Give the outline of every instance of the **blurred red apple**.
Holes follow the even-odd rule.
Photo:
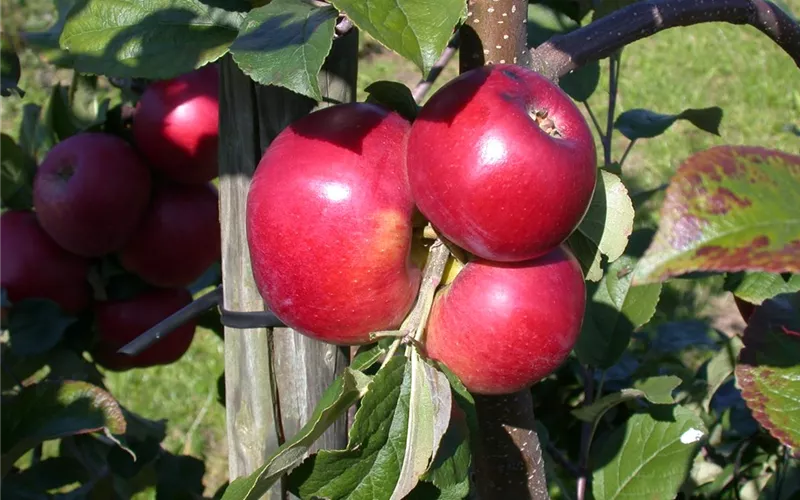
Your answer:
[[[274,140],[259,163],[251,184],[247,202],[247,233],[254,277],[261,294],[269,308],[287,325],[309,336],[335,344],[354,345],[369,342],[369,332],[398,327],[411,307],[418,290],[421,272],[410,261],[413,204],[408,186],[404,160],[408,121],[373,104],[354,103],[334,106],[313,113],[294,122]]]
[[[137,147],[156,170],[168,178],[181,183],[198,184],[205,183],[218,176],[218,129],[219,115],[218,84],[219,74],[215,65],[209,64],[199,69],[173,79],[157,81],[150,84],[142,95],[137,105],[132,128]]]
[[[88,257],[96,257],[117,251],[127,242],[144,213],[150,197],[151,181],[150,170],[133,148],[121,138],[106,133],[82,133],[64,140],[51,149],[38,169],[34,179],[33,194],[34,204],[41,226],[61,246],[71,252]]]
[[[64,312],[75,314],[87,308],[91,298],[89,285],[86,279],[90,260],[68,252],[55,243],[40,226],[35,213],[28,211],[7,211],[0,216],[0,281],[11,303],[31,298],[49,299],[57,303]]]
[[[457,245],[478,256],[493,261],[517,262],[534,258],[548,252],[561,243],[574,231],[586,213],[593,194],[596,178],[596,152],[591,130],[576,106],[559,87],[533,71],[516,65],[494,64],[464,73],[439,90],[424,106],[412,126],[408,144],[408,174],[413,197],[419,209],[441,233]]]
[[[481,394],[508,394],[525,389],[555,371],[566,359],[576,343],[583,320],[586,296],[584,279],[579,263],[567,249],[561,246],[540,258],[520,263],[496,263],[480,260],[470,261],[450,285],[439,292],[433,306],[425,339],[426,352],[431,358],[442,362],[457,376],[471,392]]]
[[[98,364],[110,370],[116,371],[170,364],[181,358],[189,348],[194,337],[197,322],[191,320],[183,324],[165,337],[135,356],[119,354],[116,351],[191,302],[193,296],[185,289],[153,289],[131,299],[95,303],[95,314],[97,341],[92,350],[93,357]]]
[[[221,255],[218,197],[216,189],[208,183],[197,185],[164,184],[160,183],[155,186],[150,205],[134,235],[120,253],[120,261],[127,270],[136,273],[146,282],[159,287],[186,287],[200,277]]]

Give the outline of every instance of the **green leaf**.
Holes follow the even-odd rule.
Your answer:
[[[254,499],[262,498],[277,480],[285,473],[302,461],[312,444],[351,406],[357,402],[369,382],[369,377],[349,367],[342,375],[335,380],[322,396],[308,422],[288,441],[281,446],[264,465],[248,476],[235,479],[225,491],[223,500]]]
[[[634,382],[634,388],[642,392],[644,397],[649,401],[655,404],[671,404],[675,403],[672,393],[674,389],[681,385],[682,381],[679,377],[672,375],[667,376],[662,376],[652,377]]]
[[[350,369],[353,370],[362,372],[367,370],[379,361],[388,351],[387,347],[381,342],[375,342],[375,343],[363,346],[360,347],[356,355],[350,363]]]
[[[536,47],[554,36],[570,32],[580,27],[580,17],[574,17],[578,10],[577,4],[573,9],[564,9],[563,1],[561,6],[556,2],[542,2],[528,5],[527,40],[529,47]],[[594,92],[598,85],[600,77],[600,68],[599,61],[592,61],[585,64],[576,70],[560,78],[557,84],[571,97],[577,101],[586,101]],[[591,4],[591,0],[587,3]]]
[[[0,446],[2,450],[2,475],[6,474],[15,461],[28,450],[45,441],[78,434],[94,433],[103,430],[109,435],[121,435],[125,433],[126,423],[119,405],[109,393],[89,383],[78,381],[64,381],[60,382],[44,382],[23,388],[17,395],[3,398],[3,418],[0,424],[2,431]]]
[[[743,346],[742,341],[737,337],[732,337],[709,361],[706,367],[706,374],[707,392],[703,402],[703,409],[710,414],[710,405],[714,395],[721,386],[734,374],[735,362]]]
[[[675,498],[688,472],[697,449],[697,443],[707,432],[702,420],[691,411],[682,406],[668,407],[667,414],[654,416],[647,413],[635,414],[623,425],[613,430],[605,440],[596,442],[592,449],[592,463],[596,464],[593,475],[593,493],[596,500],[607,500],[629,498],[646,498],[650,500],[670,500]]]
[[[752,304],[760,304],[765,300],[780,294],[794,292],[800,290],[800,274],[787,275],[787,276],[775,273],[751,272],[743,272],[739,273],[733,273],[726,276],[725,285],[725,289],[732,292],[738,297]]]
[[[75,72],[68,93],[69,115],[75,127],[79,131],[85,131],[103,124],[105,121],[110,100],[106,99],[101,102],[98,98],[98,94],[97,90],[98,78],[94,75],[88,75]]]
[[[214,61],[226,53],[230,44],[236,37],[244,14],[213,7],[201,0],[141,0],[134,2],[123,0],[77,0],[69,14],[59,40],[61,48],[68,51],[75,58],[74,66],[78,71],[120,77],[136,77],[158,79],[175,77]]]
[[[204,484],[203,480],[206,470],[204,462],[196,457],[183,455],[176,455],[169,453],[162,453],[156,462],[157,480],[157,499],[177,499],[204,498]]]
[[[427,75],[445,49],[454,32],[455,27],[466,15],[467,3],[461,0],[441,0],[434,2],[423,0],[331,0],[332,4],[341,12],[347,15],[358,28],[366,32],[388,48],[413,62],[422,71],[423,77]]]
[[[24,97],[25,92],[18,87],[19,80],[21,76],[21,67],[19,58],[17,54],[14,42],[8,34],[4,32],[0,34],[0,95],[7,97],[15,94],[19,97]]]
[[[429,470],[423,475],[421,479],[435,485],[438,492],[437,498],[442,499],[454,498],[459,499],[465,498],[470,489],[470,473],[472,462],[472,455],[470,445],[471,436],[476,436],[479,431],[474,399],[458,378],[448,369],[443,365],[439,365],[449,382],[454,403],[452,407],[449,425]],[[419,498],[425,500],[429,497],[421,496]],[[420,490],[418,494],[422,495],[423,486]]]
[[[397,483],[391,496],[392,499],[401,499],[414,489],[420,478],[428,469],[432,459],[436,454],[449,423],[451,415],[452,397],[447,376],[426,363],[415,349],[411,352],[411,391],[408,404],[410,409],[408,416],[408,431],[402,465]]]
[[[46,133],[51,131],[54,135],[53,142],[62,141],[72,136],[85,131],[96,130],[105,122],[109,103],[108,98],[99,103],[97,96],[97,76],[82,74],[75,71],[70,87],[65,87],[58,84],[54,86],[45,113],[45,122],[41,125],[47,128],[39,133]]]
[[[598,281],[602,277],[601,254],[606,256],[611,263],[621,256],[625,249],[633,229],[634,210],[627,190],[618,176],[605,171],[599,170],[594,194],[587,213],[575,232],[566,241],[581,264],[587,281]]]
[[[676,115],[669,115],[657,113],[646,109],[631,109],[620,114],[614,124],[614,128],[618,130],[627,138],[631,140],[655,137],[662,134],[674,123],[678,120],[687,120],[698,128],[709,133],[719,136],[719,127],[724,112],[718,107],[698,109],[687,109]]]
[[[77,319],[62,312],[58,304],[50,300],[44,299],[27,299],[15,303],[9,314],[9,322],[8,327],[11,340],[11,346],[14,353],[25,356],[41,354],[50,350],[59,343],[68,327],[77,321]]]
[[[587,303],[587,310],[582,327],[581,334],[575,347],[575,352],[582,363],[606,369],[614,365],[627,347],[634,331],[649,321],[654,315],[661,291],[661,284],[653,284],[638,286],[631,286],[632,275],[637,263],[637,258],[625,254],[610,265],[598,284],[589,288],[591,299]]]
[[[27,46],[31,47],[34,51],[48,62],[58,67],[69,68],[73,67],[75,58],[61,48],[59,44],[59,40],[67,18],[68,14],[75,4],[77,0],[55,0],[55,4],[58,16],[57,21],[47,30],[40,32],[25,32],[21,34]]]
[[[80,462],[71,457],[51,457],[34,464],[18,473],[10,474],[3,479],[2,489],[4,494],[11,498],[26,499],[44,499],[53,497],[46,495],[48,491],[67,487],[77,483],[81,484],[90,480],[90,475]]]
[[[320,70],[331,48],[337,13],[334,8],[316,6],[304,0],[274,0],[268,4],[252,10],[243,21],[239,35],[230,48],[235,61],[244,72],[258,83],[285,87],[299,94],[321,101],[322,96],[318,80]]]
[[[42,110],[41,106],[31,103],[26,103],[22,109],[22,116],[19,127],[17,137],[19,147],[31,158],[34,159],[43,157],[42,145],[39,139],[41,126],[40,119],[42,115]]]
[[[800,414],[797,410],[800,399],[800,291],[764,301],[751,317],[743,336],[744,348],[740,351],[738,363],[735,370],[737,385],[741,387],[742,395],[754,418],[778,440],[788,447],[792,448],[795,455],[800,457]]]
[[[23,210],[32,208],[33,204],[32,197],[32,184],[36,169],[35,161],[6,134],[1,134],[0,139],[0,149],[2,153],[0,160],[0,199],[3,207],[16,210]]]
[[[351,428],[347,447],[343,450],[323,450],[311,456],[289,475],[289,491],[303,498],[319,497],[356,500],[363,499],[389,498],[394,489],[400,474],[408,432],[409,404],[411,392],[411,368],[405,357],[396,356],[385,363],[375,376],[356,413],[355,420]]]
[[[800,272],[800,189],[800,156],[759,147],[739,146],[719,146],[694,154],[681,165],[671,181],[662,207],[658,231],[635,272],[634,284],[659,282],[674,276],[696,271],[729,271]]]
[[[416,118],[419,108],[414,98],[410,89],[402,83],[390,81],[376,81],[365,88],[365,91],[369,94],[366,102],[381,105],[396,112],[411,122]]]
[[[677,375],[651,377],[634,383],[634,388],[627,388],[617,392],[609,394],[597,400],[593,404],[576,409],[571,412],[574,416],[580,420],[597,424],[601,418],[608,410],[621,403],[635,399],[644,398],[655,404],[671,404],[675,402],[671,392],[683,382]]]

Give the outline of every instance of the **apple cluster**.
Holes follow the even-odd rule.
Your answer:
[[[411,309],[420,288],[421,271],[412,257],[415,252],[414,226],[420,215],[443,237],[468,257],[453,280],[437,291],[424,338],[425,354],[449,367],[473,393],[502,394],[523,390],[553,372],[567,357],[577,340],[584,314],[586,290],[581,267],[564,242],[584,218],[594,191],[597,172],[596,150],[589,126],[574,103],[560,88],[533,71],[514,65],[496,64],[466,72],[440,89],[421,109],[413,123],[384,107],[368,103],[341,104],[319,110],[298,120],[282,131],[262,156],[251,183],[247,203],[247,232],[254,278],[266,305],[287,325],[310,337],[341,345],[357,345],[371,342],[370,332],[397,329]]]
[[[133,357],[115,353],[118,349],[193,300],[187,288],[221,257],[218,193],[211,181],[217,176],[218,120],[218,70],[212,64],[177,78],[150,83],[137,103],[131,127],[133,141],[105,132],[83,132],[61,141],[50,150],[37,169],[33,182],[33,211],[13,210],[0,215],[2,238],[2,285],[11,303],[30,298],[50,299],[69,315],[93,314],[95,333],[92,355],[101,366],[114,370],[173,363],[189,349],[197,325],[190,321],[154,346]],[[123,297],[108,296],[99,269],[110,260],[143,283],[136,293]]]

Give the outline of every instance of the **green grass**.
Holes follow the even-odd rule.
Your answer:
[[[669,30],[630,46],[623,51],[617,110],[646,108],[663,113],[675,113],[690,107],[721,106],[725,111],[719,138],[697,130],[687,123],[679,122],[660,138],[638,142],[625,164],[625,172],[635,189],[653,187],[667,180],[679,163],[692,153],[717,144],[758,144],[800,154],[800,139],[781,130],[786,124],[799,122],[800,110],[795,107],[794,92],[800,92],[800,72],[789,57],[763,35],[749,27],[715,24]],[[109,386],[125,405],[148,418],[168,418],[168,435],[164,445],[170,451],[195,455],[207,461],[207,494],[225,481],[227,473],[224,409],[217,400],[217,381],[223,370],[222,341],[210,331],[200,330],[185,358],[171,366],[108,375]],[[28,102],[43,104],[55,82],[68,83],[71,73],[44,65],[29,50],[21,53],[23,72],[20,86],[28,93],[24,99],[2,98],[2,132],[15,135],[22,103]],[[358,82],[359,100],[365,99],[364,87],[376,80],[397,80],[412,86],[419,80],[419,73],[413,65],[372,42],[363,42]],[[20,28],[39,29],[47,27],[55,19],[51,0],[2,0],[3,29],[12,32]],[[593,111],[605,123],[607,96],[607,62],[602,62],[601,86],[589,102]],[[436,89],[457,73],[455,59],[437,83]],[[619,158],[628,141],[616,134],[614,144],[615,158]],[[800,0],[787,2],[795,12],[800,12]]]
[[[765,36],[753,28],[718,23],[668,30],[630,46],[623,51],[617,107],[617,112],[635,108],[645,108],[665,114],[677,113],[687,108],[721,107],[724,112],[719,137],[700,131],[687,122],[679,121],[661,137],[637,142],[626,162],[625,174],[643,188],[654,187],[667,180],[676,167],[690,154],[716,145],[729,144],[761,145],[794,153],[800,153],[800,138],[782,130],[787,124],[800,123],[800,110],[796,107],[794,94],[800,91],[800,72],[790,57]],[[590,100],[594,113],[604,116],[607,111],[608,65],[604,64],[600,88]],[[618,159],[629,142],[618,133],[613,145]],[[800,0],[788,2],[795,11],[800,12]]]

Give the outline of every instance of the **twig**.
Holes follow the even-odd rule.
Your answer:
[[[670,28],[713,22],[725,22],[733,24],[753,26],[769,37],[793,59],[796,65],[800,68],[800,26],[787,14],[771,2],[763,0],[641,0],[574,31],[554,37],[530,51],[532,68],[552,80],[556,80],[589,62],[607,57],[626,45]]]
[[[790,455],[788,446],[784,446],[782,455],[784,460],[778,461],[776,474],[775,489],[775,498],[782,498],[781,495],[782,490],[784,481],[788,472],[789,466]]]
[[[742,443],[737,451],[734,462],[733,479],[734,493],[737,500],[741,500],[739,488],[739,484],[741,469],[741,463],[744,452],[749,446],[751,443],[751,438],[748,438]]]
[[[604,164],[607,168],[611,164],[612,142],[617,95],[618,91],[619,71],[621,53],[617,51],[609,58],[609,104],[607,114],[607,119],[606,132],[602,141],[604,153]]]
[[[388,331],[374,332],[371,336],[378,337],[416,337],[427,319],[437,287],[440,283],[450,254],[447,248],[440,240],[435,240],[429,250],[429,256],[424,268],[419,292],[415,304],[397,331]]]
[[[209,309],[219,304],[222,297],[222,287],[218,286],[217,288],[195,300],[186,306],[165,319],[130,342],[116,352],[129,355],[135,355],[161,339],[188,321],[200,315]]]
[[[460,41],[458,32],[456,32],[437,62],[434,64],[427,77],[421,80],[412,91],[412,95],[415,101],[419,103],[426,95],[458,49]]]
[[[587,101],[583,101],[584,106],[592,121],[598,134],[602,137],[606,134],[603,130],[591,108],[589,103],[587,99]]]
[[[636,139],[632,139],[628,144],[620,160],[619,164],[621,169],[624,162],[632,148],[636,142]]]
[[[572,475],[577,478],[581,475],[579,467],[570,460],[563,451],[555,447],[555,446],[552,442],[548,442],[546,446],[546,451],[563,467]]]

